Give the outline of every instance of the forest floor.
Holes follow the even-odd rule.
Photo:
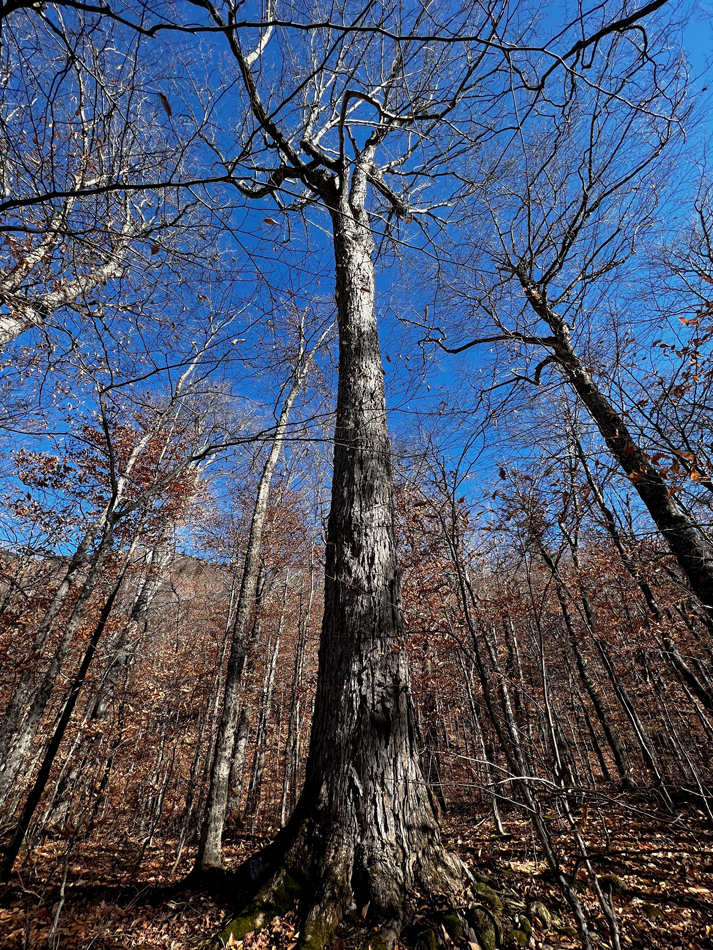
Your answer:
[[[190,852],[172,875],[175,841],[146,848],[138,873],[134,870],[141,843],[94,840],[77,841],[67,859],[68,838],[45,842],[25,855],[10,884],[0,888],[0,949],[5,950],[139,950],[192,950],[220,929],[221,920],[231,908],[229,894],[210,894],[181,883],[190,867]],[[700,815],[689,811],[676,820],[655,818],[645,813],[608,806],[606,814],[592,811],[580,825],[598,875],[606,875],[620,921],[622,948],[713,948],[713,831],[705,826]],[[515,819],[505,820],[506,836],[494,837],[492,822],[452,812],[444,817],[446,841],[469,865],[487,875],[506,896],[517,894],[521,901],[541,899],[556,917],[551,928],[533,931],[532,947],[578,947],[566,905],[549,875],[529,825]],[[299,930],[297,915],[289,914],[256,937],[244,940],[244,950],[293,950]],[[266,837],[238,836],[225,845],[226,867],[234,868],[267,842],[273,829],[266,829]],[[344,922],[336,939],[337,950],[355,950],[364,944],[364,924],[359,917]],[[603,914],[598,914],[592,893],[582,885],[582,899],[589,909],[596,942],[602,947],[610,946]],[[409,909],[409,916],[418,915],[418,906]],[[65,866],[64,901],[60,904]],[[54,934],[47,942],[54,922]]]

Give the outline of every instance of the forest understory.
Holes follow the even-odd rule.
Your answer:
[[[45,947],[61,901],[53,945],[68,950],[180,950],[205,946],[206,939],[235,908],[235,892],[231,887],[231,872],[270,840],[275,831],[266,824],[260,835],[235,834],[224,843],[225,871],[220,888],[205,888],[185,881],[195,855],[189,850],[172,873],[176,841],[166,841],[146,849],[138,871],[135,864],[143,846],[137,839],[85,840],[76,844],[69,858],[67,882],[62,896],[66,841],[52,839],[28,851],[9,884],[0,891],[0,946],[5,950]],[[623,802],[618,805],[605,802],[579,821],[597,872],[611,893],[619,921],[622,945],[637,948],[713,948],[713,832],[694,807],[682,807],[675,818],[640,801]],[[479,816],[463,806],[443,816],[444,840],[468,865],[486,875],[505,902],[515,908],[541,901],[552,915],[550,924],[535,918],[528,947],[579,947],[573,920],[549,872],[526,821],[504,817],[505,834],[496,834],[490,815]],[[297,910],[274,920],[263,931],[231,945],[249,950],[294,950],[299,936],[300,920]],[[344,920],[333,945],[336,950],[359,950],[368,943],[369,931],[361,910]],[[577,889],[591,914],[593,941],[608,945],[607,925],[583,879]],[[412,947],[425,911],[415,895],[409,909],[401,947]],[[443,929],[443,945],[469,947],[464,939],[453,941]]]

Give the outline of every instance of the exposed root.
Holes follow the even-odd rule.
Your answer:
[[[479,905],[475,905],[466,912],[466,920],[475,934],[483,950],[493,950],[502,943],[503,933],[502,921],[489,908]]]
[[[235,941],[242,940],[249,933],[259,931],[269,924],[273,918],[283,916],[298,903],[304,920],[300,942],[300,950],[325,950],[351,901],[350,879],[354,853],[336,833],[325,840],[315,830],[309,819],[301,824],[289,843],[270,857],[277,868],[252,898],[206,946],[206,950],[217,950],[228,945],[231,938]]]
[[[304,891],[307,881],[287,868],[281,868],[258,892],[243,911],[234,918],[230,922],[207,946],[210,950],[226,946],[232,936],[236,941],[241,940],[249,933],[261,930],[276,916],[284,916],[300,898]]]
[[[302,950],[323,950],[329,943],[352,899],[351,882],[351,874],[353,862],[353,850],[343,839],[339,833],[333,833],[326,842],[320,864],[318,889],[305,917],[301,943]]]
[[[363,950],[391,950],[401,937],[408,890],[417,886],[423,895],[440,906],[451,906],[462,892],[464,876],[460,862],[441,847],[439,841],[423,848],[404,868],[388,849],[377,855],[372,849],[354,846],[339,828],[326,834],[310,816],[298,823],[264,853],[266,879],[242,908],[207,946],[205,950],[217,950],[269,925],[274,918],[283,916],[297,905],[302,922],[299,950],[326,950],[345,914],[359,902],[360,907],[370,907],[365,925],[370,928]],[[440,909],[430,919],[432,934],[419,933],[417,944],[425,950],[441,950],[444,932],[453,940],[471,932],[487,950],[490,935],[497,931],[491,911],[475,913],[475,927],[460,913]],[[483,884],[484,893],[475,896],[490,903],[497,913],[498,897]],[[261,857],[253,859],[253,870],[262,868]]]
[[[364,950],[391,950],[396,944],[400,937],[403,925],[403,917],[384,921],[376,933],[372,933],[365,943]]]
[[[415,950],[444,950],[464,938],[468,942],[476,944],[486,950],[493,950],[502,945],[502,925],[489,911],[477,906],[472,906],[458,910],[451,909],[435,913],[423,922],[416,935],[414,942]]]
[[[278,840],[269,850],[271,863],[278,865],[276,869],[248,902],[230,921],[222,931],[207,944],[205,950],[217,950],[227,945],[231,937],[236,941],[242,940],[248,933],[260,931],[276,916],[283,916],[314,889],[313,877],[314,855],[306,839],[306,829],[302,826],[293,838],[280,848]],[[249,862],[254,868],[254,875],[258,876],[262,868],[262,856],[258,855]]]

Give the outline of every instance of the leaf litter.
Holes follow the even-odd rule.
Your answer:
[[[0,950],[32,950],[47,946],[58,950],[193,950],[219,931],[231,908],[230,894],[193,885],[186,878],[193,857],[189,850],[173,875],[171,841],[148,847],[137,872],[134,865],[142,843],[94,839],[77,842],[70,857],[65,896],[55,931],[48,944],[59,902],[64,854],[62,841],[46,841],[26,853],[10,883],[0,888]],[[713,833],[691,809],[678,820],[635,817],[627,809],[613,807],[583,827],[593,866],[617,911],[622,947],[658,950],[713,950]],[[506,900],[523,903],[541,899],[553,913],[553,925],[547,929],[535,922],[529,945],[535,949],[579,947],[572,918],[526,822],[509,817],[505,835],[494,836],[490,821],[481,822],[465,809],[443,815],[445,841],[469,866],[487,875]],[[266,929],[231,944],[240,950],[296,950],[301,924],[296,909],[282,918],[275,918]],[[577,889],[588,913],[595,947],[610,947],[607,925],[581,867],[577,869]],[[367,925],[359,909],[344,919],[335,939],[334,950],[355,950],[363,946]],[[270,839],[247,834],[228,841],[224,849],[226,871],[234,870]],[[416,898],[406,912],[407,928],[399,950],[408,949],[407,936],[418,928],[419,908]],[[448,941],[448,946],[468,947],[465,940]]]

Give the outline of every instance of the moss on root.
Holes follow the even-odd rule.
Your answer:
[[[463,935],[463,923],[457,913],[451,910],[441,912],[438,916],[438,921],[443,927],[453,941],[459,940]]]
[[[469,870],[470,876],[476,881],[487,886],[492,887],[492,882],[490,878],[483,874],[475,870]]]
[[[485,909],[480,907],[475,907],[468,910],[467,917],[469,923],[475,932],[479,942],[484,950],[495,950],[498,940],[498,935],[496,927],[496,922],[492,914]]]
[[[598,876],[597,880],[601,888],[610,889],[613,891],[622,894],[626,892],[627,888],[624,882],[615,874],[606,874],[604,875]]]
[[[578,931],[574,927],[570,926],[561,926],[557,928],[559,934],[569,937],[574,938],[578,938]]]
[[[249,933],[262,930],[274,917],[282,917],[306,894],[314,890],[314,861],[310,849],[305,846],[301,835],[289,850],[282,865],[258,891],[245,907],[230,920],[221,932],[206,944],[206,950],[217,950],[226,946],[231,938],[236,941],[242,940]]]
[[[392,950],[391,946],[387,941],[383,939],[379,933],[374,933],[365,941],[364,950]]]
[[[330,835],[323,848],[318,849],[319,858],[315,863],[315,875],[317,886],[313,893],[311,904],[304,920],[301,944],[301,950],[324,950],[328,945],[352,897],[350,881],[353,862],[353,852],[346,845],[340,833]]]
[[[419,933],[415,941],[414,950],[439,950],[442,942],[434,927],[429,926]]]
[[[527,934],[520,930],[512,930],[508,932],[505,941],[505,946],[511,948],[524,947],[528,945],[529,938]]]
[[[503,903],[492,887],[487,884],[477,880],[471,886],[474,896],[483,903],[488,905],[495,911],[499,913],[503,912]]]
[[[352,879],[356,869],[361,872],[365,891],[371,894],[371,915],[376,926],[368,933],[362,950],[391,950],[400,938],[405,896],[378,861],[376,868],[355,865],[355,852],[347,837],[334,828],[325,835],[307,818],[290,837],[265,856],[266,869],[261,881],[255,883],[252,897],[226,924],[221,933],[204,945],[204,950],[219,950],[232,942],[243,941],[248,934],[260,931],[276,917],[282,917],[299,903],[303,922],[299,950],[326,950],[345,912],[353,900]],[[494,950],[503,945],[503,903],[486,876],[473,872],[470,886],[476,903],[462,915],[454,908],[432,912],[414,941],[416,950],[442,950],[465,939],[478,941],[483,950]],[[445,853],[427,856],[414,876],[425,894],[439,901],[461,893],[462,879],[455,880],[464,867]],[[436,883],[435,891],[428,890]]]
[[[281,917],[291,910],[305,889],[309,877],[296,874],[287,869],[283,869],[263,888],[241,913],[234,917],[222,931],[206,945],[211,950],[225,946],[232,936],[234,940],[242,940],[249,933],[261,930],[276,916]]]
[[[532,918],[537,919],[547,930],[552,925],[552,915],[546,906],[540,901],[532,901],[528,907],[528,915]]]
[[[303,938],[300,945],[302,950],[324,950],[328,945],[333,935],[335,928],[327,919],[321,917],[312,921],[308,931],[303,934]]]

